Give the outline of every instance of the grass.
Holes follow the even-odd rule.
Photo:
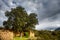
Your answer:
[[[22,37],[14,37],[14,40],[28,40],[28,32],[25,32],[26,36]]]
[[[31,38],[23,37],[15,37],[14,40],[29,40]],[[31,40],[36,40],[36,38],[32,38]]]
[[[25,37],[15,37],[14,40],[27,40],[27,38]]]

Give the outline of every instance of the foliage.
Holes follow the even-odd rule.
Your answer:
[[[45,31],[42,30],[40,31],[36,31],[35,34],[36,37],[41,38],[41,40],[60,40],[60,31],[51,31],[43,30]]]
[[[11,29],[15,32],[22,32],[27,31],[31,29],[34,29],[36,24],[38,23],[38,19],[36,17],[38,16],[34,13],[30,13],[32,14],[28,15],[24,8],[20,6],[19,6],[15,8],[10,9],[12,10],[11,11],[7,11],[5,12],[5,16],[8,17],[8,20],[3,22],[3,24],[5,27],[5,29]]]

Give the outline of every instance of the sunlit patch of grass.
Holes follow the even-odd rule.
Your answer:
[[[15,37],[14,40],[27,40],[27,38],[23,37]]]

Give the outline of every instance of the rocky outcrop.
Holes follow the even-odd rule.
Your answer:
[[[14,34],[13,36],[13,32],[6,30],[0,30],[0,40],[13,40]]]
[[[32,31],[30,31],[30,38],[34,38],[35,37],[35,33]]]

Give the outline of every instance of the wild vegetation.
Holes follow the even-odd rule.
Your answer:
[[[39,40],[60,40],[60,31],[52,31],[43,30],[39,31],[36,31],[35,35],[38,39]]]

